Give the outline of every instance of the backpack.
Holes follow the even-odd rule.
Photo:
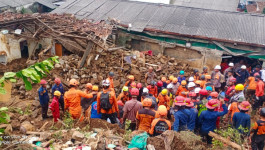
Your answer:
[[[109,95],[110,92],[105,93],[101,92],[100,101],[100,108],[106,110],[108,110],[112,108],[112,106],[109,101],[110,93]]]

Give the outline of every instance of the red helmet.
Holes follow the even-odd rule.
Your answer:
[[[254,75],[255,78],[257,75],[260,75],[257,71]]]
[[[248,101],[243,101],[238,107],[240,108],[238,109],[245,110],[250,110],[248,109],[252,106],[251,105]]]
[[[212,97],[217,98],[219,94],[216,92],[211,92],[210,95]]]
[[[212,99],[210,100],[206,103],[206,107],[209,109],[213,109],[217,107],[218,107],[218,100],[216,99]]]
[[[117,100],[117,105],[122,106],[124,106],[124,104],[120,99],[118,102]]]
[[[134,82],[133,81],[130,85],[131,87],[136,88],[136,83]]]
[[[55,78],[54,82],[57,84],[60,84],[61,82],[60,78]]]
[[[131,93],[132,96],[138,96],[139,94],[139,90],[136,88],[132,88],[130,93]]]
[[[163,82],[162,81],[158,81],[157,84],[158,87],[162,87],[163,86]]]
[[[236,83],[236,78],[233,77],[229,79],[229,83],[230,82]]]
[[[186,104],[184,99],[185,98],[181,96],[177,96],[175,99],[175,105],[180,106],[184,106]]]
[[[40,83],[42,85],[47,84],[47,81],[45,80],[41,80]]]
[[[151,86],[152,85],[149,85],[148,84],[147,88],[150,92]]]
[[[139,89],[142,88],[142,84],[141,83],[137,83],[137,86],[135,86]]]
[[[175,98],[175,102],[178,101],[183,101],[185,98],[182,96],[178,96]]]
[[[191,100],[190,98],[185,98],[186,106],[189,107],[193,107],[194,105],[194,104]]]
[[[195,97],[196,95],[196,93],[194,92],[189,92],[189,97]]]
[[[200,95],[205,95],[203,96],[208,95],[208,91],[205,89],[201,89],[199,92]]]

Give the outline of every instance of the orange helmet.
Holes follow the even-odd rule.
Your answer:
[[[152,100],[150,98],[146,98],[142,101],[142,105],[145,107],[150,107],[152,104]]]
[[[187,84],[186,80],[182,80],[184,81],[181,81],[181,85],[186,85]]]
[[[167,114],[167,109],[164,105],[161,105],[158,107],[158,111],[159,115],[164,116],[168,115]]]
[[[162,77],[161,80],[162,82],[166,82],[167,78],[166,80],[166,77]]]
[[[212,97],[217,98],[219,94],[216,92],[211,92],[210,95]]]
[[[133,75],[129,75],[128,78],[128,79],[133,80],[134,80],[134,76]]]
[[[77,80],[75,79],[71,79],[70,81],[70,85],[78,86],[77,85],[79,84]]]
[[[173,83],[177,83],[178,81],[178,79],[177,78],[173,78]]]
[[[172,74],[169,78],[170,82],[171,81],[175,78],[174,77]]]
[[[211,75],[205,75],[206,80],[207,79],[211,79]]]
[[[92,85],[93,86],[91,83],[87,83],[86,86],[86,88],[92,89]]]
[[[197,80],[196,79],[195,84],[199,84],[200,85],[201,84],[201,80]]]

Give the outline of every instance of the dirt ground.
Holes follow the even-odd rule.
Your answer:
[[[0,74],[2,74],[6,72],[16,72],[22,69],[27,68],[27,62],[26,64],[27,59],[25,58],[22,58],[14,60],[9,63],[6,64],[8,65],[4,65],[0,64]]]

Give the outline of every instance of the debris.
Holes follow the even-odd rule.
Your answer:
[[[28,121],[24,121],[21,125],[20,127],[20,131],[25,134],[29,131],[35,131],[35,127]]]
[[[208,135],[218,140],[219,140],[224,143],[231,146],[232,147],[236,149],[240,150],[243,148],[241,146],[227,139],[222,137],[215,133],[210,131]]]
[[[8,135],[10,135],[12,133],[13,129],[11,124],[7,124],[9,125],[5,128],[4,133]]]
[[[74,131],[73,136],[72,134],[72,138],[78,141],[82,141],[84,138],[85,137],[84,134],[78,131]]]

